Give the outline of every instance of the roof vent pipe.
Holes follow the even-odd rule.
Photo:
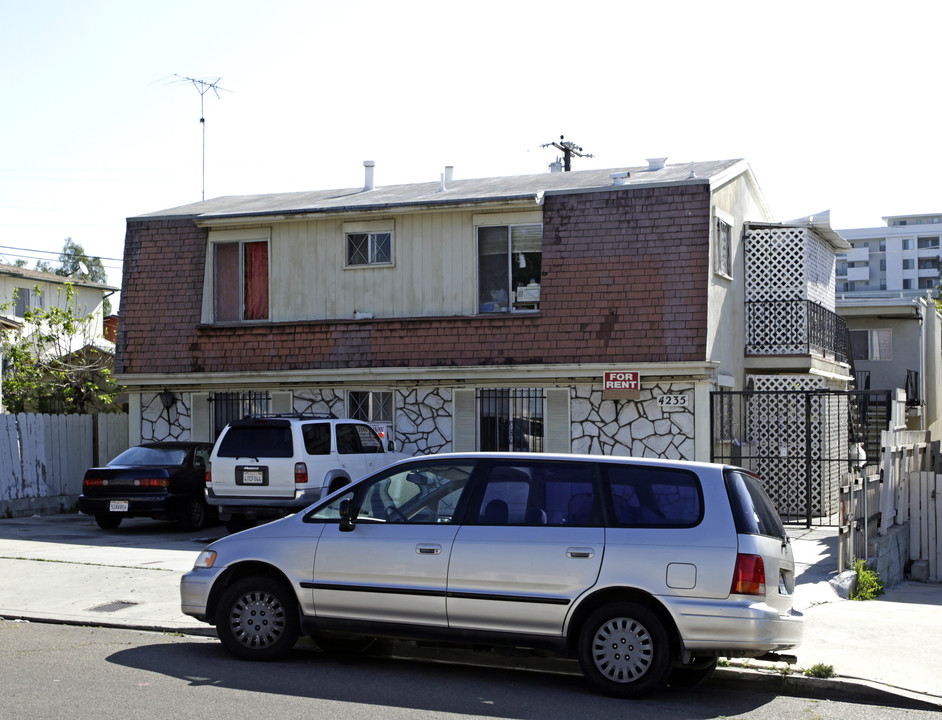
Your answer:
[[[627,179],[629,176],[629,171],[622,171],[620,172],[611,173],[610,177],[612,178],[614,185],[622,185],[626,184]]]
[[[654,171],[659,170],[664,168],[666,163],[667,157],[660,157],[658,158],[647,158],[648,166],[648,171]]]
[[[375,161],[367,160],[362,163],[365,169],[365,177],[364,190],[367,191],[374,189],[374,173]]]

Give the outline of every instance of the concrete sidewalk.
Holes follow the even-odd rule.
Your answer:
[[[202,547],[226,532],[219,526],[195,534],[174,530],[173,526],[142,519],[126,520],[117,532],[100,531],[90,517],[66,514],[0,520],[0,618],[109,626],[214,636],[214,629],[180,613],[179,579],[189,570]],[[937,660],[942,643],[942,585],[905,582],[891,588],[877,600],[862,602],[840,600],[828,582],[837,568],[837,536],[832,527],[790,530],[798,562],[796,608],[805,614],[805,641],[795,652],[799,663],[788,676],[781,673],[784,666],[732,658],[718,676],[736,673],[740,680],[761,682],[774,691],[891,703],[879,694],[942,707],[942,679]],[[805,678],[800,671],[816,665],[831,665],[838,678],[824,681]]]

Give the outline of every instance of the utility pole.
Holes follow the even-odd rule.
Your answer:
[[[204,104],[204,96],[209,90],[213,91],[218,99],[220,90],[229,91],[218,86],[222,78],[217,78],[213,81],[198,79],[182,76],[175,74],[174,77],[178,78],[177,82],[187,82],[192,84],[199,91],[201,106],[201,115],[200,120],[202,131],[202,200],[205,200],[205,127]]]
[[[563,152],[564,168],[565,173],[571,171],[571,159],[573,155],[582,158],[590,158],[595,157],[591,154],[583,153],[583,148],[570,141],[565,141],[563,135],[560,135],[560,139],[551,143],[540,145],[544,148],[552,146]]]

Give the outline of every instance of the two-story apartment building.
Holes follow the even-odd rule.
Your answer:
[[[809,341],[821,283],[831,290],[829,314],[833,316],[834,252],[847,244],[820,223],[774,224],[747,162],[731,160],[508,177],[459,180],[448,170],[435,182],[377,187],[370,162],[363,188],[220,198],[128,219],[116,366],[117,379],[130,390],[131,439],[213,439],[229,419],[251,411],[327,412],[361,418],[386,427],[400,450],[415,453],[474,449],[585,452],[710,460],[711,451],[710,393],[720,388],[743,389],[750,374],[812,377],[835,387],[847,387],[848,367],[829,342]],[[749,242],[755,247],[752,266],[744,258]],[[747,322],[746,300],[756,303]]]

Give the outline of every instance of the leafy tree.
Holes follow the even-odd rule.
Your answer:
[[[62,251],[58,259],[58,266],[54,267],[50,262],[38,260],[34,269],[61,276],[103,284],[107,283],[107,274],[100,258],[88,256],[80,244],[73,241],[71,237],[65,239]],[[105,297],[104,304],[104,314],[108,316],[111,312],[110,301]]]
[[[26,311],[22,329],[2,331],[2,351],[5,366],[2,384],[4,405],[11,412],[83,413],[87,412],[117,410],[114,400],[119,390],[112,378],[113,357],[94,346],[96,324],[94,314],[83,314],[78,306],[74,286],[69,282],[65,286],[65,302],[48,302],[49,309],[32,308]]]

